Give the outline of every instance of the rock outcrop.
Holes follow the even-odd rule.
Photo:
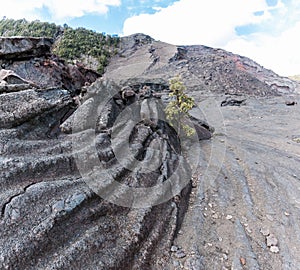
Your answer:
[[[9,84],[19,84],[21,78],[25,83],[29,82],[38,88],[61,88],[66,89],[75,93],[76,91],[79,93],[81,89],[85,84],[89,84],[95,81],[99,76],[95,71],[86,69],[79,65],[75,65],[67,64],[62,60],[51,54],[51,47],[52,43],[51,39],[41,38],[25,38],[19,37],[7,38],[1,37],[0,42],[1,50],[0,57],[2,80],[6,81],[17,76],[20,80]],[[6,77],[3,77],[6,72]]]
[[[179,230],[188,201],[191,185],[192,172],[183,156],[184,148],[179,141],[173,128],[164,121],[164,103],[168,96],[167,87],[159,82],[141,82],[119,86],[107,81],[100,80],[88,86],[95,78],[95,73],[75,66],[66,66],[63,62],[51,55],[38,55],[26,60],[20,57],[15,61],[7,62],[1,72],[0,113],[0,188],[0,206],[1,210],[0,227],[0,261],[1,269],[147,269],[151,266],[161,270],[166,262],[172,242]],[[212,129],[206,123],[192,118],[201,140],[210,138]],[[122,184],[125,189],[113,190],[113,183]],[[95,178],[91,178],[91,169],[98,172]],[[93,161],[94,155],[100,163],[94,166]],[[79,96],[79,89],[84,85],[84,90]],[[94,136],[90,142],[91,129]],[[139,194],[141,189],[145,189],[145,193]],[[115,201],[114,196],[123,200]],[[191,143],[188,147],[195,149]],[[154,186],[162,187],[162,191]],[[172,182],[167,181],[172,176]]]
[[[49,38],[42,38],[26,37],[28,38],[20,37],[0,37],[0,60],[14,60],[12,61],[28,59],[35,57],[38,57],[46,55],[50,55],[51,46],[53,45],[53,40]]]
[[[72,110],[73,100],[67,91],[56,89],[37,91],[33,89],[1,95],[1,219],[0,223],[1,247],[0,261],[2,266],[9,269],[48,269],[68,269],[73,268],[104,269],[141,269],[148,268],[150,263],[157,262],[157,269],[163,268],[162,253],[166,256],[182,219],[183,210],[187,205],[191,175],[176,172],[175,179],[180,182],[185,176],[187,180],[182,192],[174,187],[175,193],[163,200],[154,197],[150,199],[152,207],[135,208],[142,202],[135,202],[126,197],[125,206],[109,203],[95,193],[104,193],[108,186],[102,187],[102,182],[106,183],[108,173],[121,183],[138,191],[139,187],[150,188],[154,185],[161,184],[171,176],[178,166],[181,150],[172,129],[156,119],[146,118],[146,109],[142,107],[151,105],[140,95],[141,104],[131,112],[125,120],[119,121],[117,128],[111,130],[116,117],[126,106],[132,96],[114,96],[103,109],[102,115],[94,115],[95,109],[89,105],[96,101],[97,91],[115,91],[117,86],[106,84],[100,81],[92,85],[88,90],[83,103],[73,120],[79,119],[83,122],[73,125],[77,130],[68,135],[63,135],[58,127]],[[89,147],[85,142],[89,136],[88,121],[95,116],[95,133],[96,152],[101,164],[98,178],[100,190],[81,176],[90,173],[76,163],[74,157],[79,153]],[[147,173],[140,170],[131,170],[118,160],[116,152],[122,155],[124,144],[128,143],[123,132],[129,127],[135,127],[130,136],[129,147],[136,161],[151,158],[159,158],[150,151],[159,141],[163,150],[158,153],[163,161]],[[136,124],[130,122],[135,114],[137,108],[143,116]],[[91,170],[91,157],[88,157],[85,164]],[[156,114],[155,99],[152,103],[152,113]],[[78,144],[78,150],[74,145],[74,139]],[[162,203],[155,206],[155,200]],[[171,198],[178,194],[176,201]],[[125,208],[132,204],[134,208]]]

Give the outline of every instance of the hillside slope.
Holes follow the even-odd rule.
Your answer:
[[[287,78],[281,77],[270,70],[264,68],[252,60],[220,49],[216,49],[200,45],[198,46],[177,46],[153,40],[151,37],[141,34],[136,34],[121,39],[119,54],[114,57],[107,69],[105,77],[117,80],[125,80],[135,78],[151,79],[156,78],[164,79],[167,84],[168,79],[174,76],[174,74],[180,74],[191,91],[196,90],[199,94],[211,92],[216,93],[224,93],[256,95],[262,96],[278,94],[288,94],[300,91],[299,83]]]

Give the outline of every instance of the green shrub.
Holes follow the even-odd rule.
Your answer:
[[[195,130],[186,123],[185,119],[189,116],[189,112],[195,104],[194,99],[185,94],[186,87],[182,81],[181,76],[177,76],[169,80],[170,95],[169,96],[174,99],[167,105],[165,111],[166,117],[170,124],[177,129],[180,135],[182,129],[186,135],[190,137],[195,134]]]

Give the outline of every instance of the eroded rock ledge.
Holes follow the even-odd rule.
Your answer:
[[[12,61],[20,60],[29,59],[33,57],[38,57],[46,55],[46,54],[50,55],[50,50],[53,44],[53,40],[50,38],[45,38],[25,37],[27,38],[21,37],[0,37],[0,60],[14,60]]]
[[[1,139],[0,143],[1,161],[1,201],[0,239],[1,244],[0,263],[5,269],[68,269],[73,268],[98,269],[145,269],[155,262],[155,269],[163,269],[163,258],[167,258],[172,241],[180,226],[184,209],[187,205],[191,185],[189,184],[173,199],[169,199],[158,205],[145,208],[129,208],[108,202],[98,196],[82,177],[77,168],[72,147],[75,138],[83,139],[87,133],[86,118],[81,118],[82,122],[75,123],[77,130],[70,134],[63,134],[61,130],[68,130],[68,115],[74,105],[73,100],[67,90],[28,89],[14,93],[0,95],[1,127]],[[141,114],[147,115],[142,103],[150,105],[149,96],[158,95],[153,99],[159,99],[164,93],[154,93],[150,86],[148,93],[141,93],[139,89],[134,91],[130,86],[125,88],[103,81],[96,81],[88,90],[80,102],[84,103],[77,110],[78,115],[95,117],[95,142],[97,153],[103,171],[109,170],[117,181],[131,187],[149,187],[166,181],[176,168],[181,154],[179,144],[173,130],[164,123],[151,118],[145,119],[136,124],[130,136],[129,147],[137,160],[142,160],[148,156],[153,143],[159,140],[163,141],[162,164],[149,173],[133,172],[119,163],[112,149],[112,127],[118,115],[138,97],[141,103],[138,107]],[[90,113],[95,109],[89,105],[96,100],[97,93],[102,91],[115,92],[119,93],[112,97],[98,114]],[[121,120],[115,134],[117,146],[123,144],[122,137],[128,123]],[[153,102],[151,109],[152,114],[159,114]],[[99,181],[106,181],[102,173]],[[84,148],[89,147],[83,143]]]

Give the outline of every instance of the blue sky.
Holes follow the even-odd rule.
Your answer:
[[[300,33],[300,0],[139,0],[16,0],[11,0],[1,3],[0,16],[17,19],[24,18],[31,20],[37,19],[62,24],[66,23],[73,27],[84,27],[105,33],[124,35],[140,32],[151,35],[155,39],[179,45],[200,44],[221,48],[249,57],[266,67],[273,70],[281,75],[287,75],[300,74],[300,42],[298,37]]]
[[[128,18],[142,14],[154,14],[158,10],[155,8],[166,8],[178,0],[164,0],[152,1],[146,0],[142,1],[132,0],[124,0],[120,1],[97,1],[100,2],[106,2],[108,9],[104,12],[97,12],[97,10],[89,12],[84,11],[82,16],[63,16],[56,18],[48,7],[44,5],[35,12],[40,13],[41,20],[53,21],[61,24],[66,23],[70,26],[75,27],[84,27],[100,32],[105,32],[111,34],[117,34],[122,35],[123,31],[123,27],[124,21]],[[111,5],[108,3],[111,2]]]

